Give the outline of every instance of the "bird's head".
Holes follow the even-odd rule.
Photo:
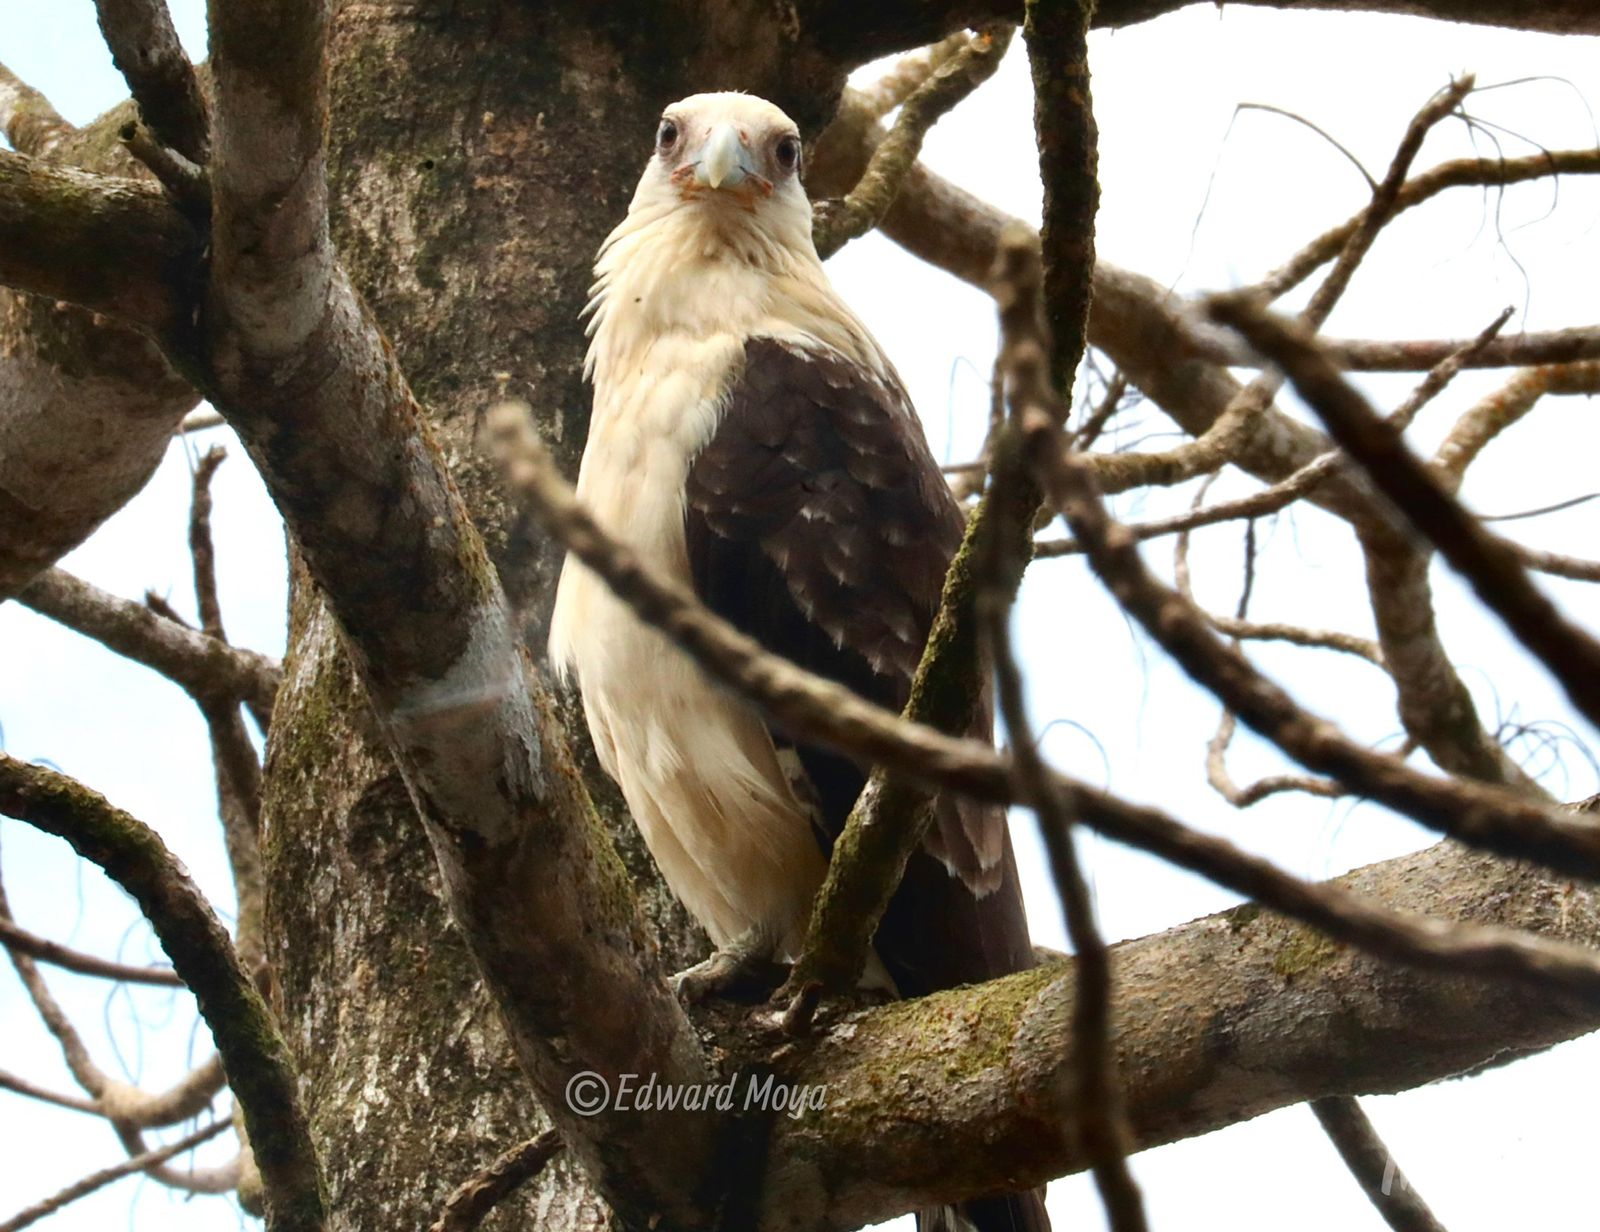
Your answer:
[[[809,224],[810,207],[801,184],[802,148],[797,126],[779,107],[754,95],[728,92],[696,94],[666,107],[654,132],[654,149],[639,186],[636,200],[664,206],[667,202],[722,213],[732,211],[771,220],[784,217]]]

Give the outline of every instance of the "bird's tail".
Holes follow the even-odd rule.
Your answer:
[[[916,1216],[918,1232],[1050,1232],[1050,1222],[1045,1208],[1043,1188],[996,1197],[968,1200],[958,1204],[919,1211]]]

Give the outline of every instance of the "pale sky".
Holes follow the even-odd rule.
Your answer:
[[[1324,139],[1284,118],[1235,106],[1266,102],[1316,121],[1380,177],[1411,113],[1454,72],[1475,71],[1481,84],[1531,79],[1469,100],[1508,154],[1593,145],[1600,78],[1595,40],[1524,35],[1410,19],[1200,7],[1091,42],[1103,193],[1097,241],[1102,258],[1193,292],[1256,278],[1363,202],[1364,180]],[[1425,845],[1427,835],[1377,809],[1283,796],[1238,814],[1204,783],[1204,750],[1218,711],[1123,618],[1078,561],[1043,561],[1031,569],[1017,623],[1047,753],[1062,768],[1227,836],[1302,875],[1323,876]],[[159,828],[221,908],[230,904],[202,723],[178,689],[12,604],[0,608],[0,723],[7,752],[60,766]],[[1600,190],[1571,180],[1510,190],[1503,201],[1466,189],[1405,216],[1385,233],[1329,325],[1331,334],[1394,337],[1470,336],[1509,304],[1518,310],[1507,331],[1594,323],[1600,303]],[[1594,1141],[1578,1093],[1594,1088],[1600,1051],[1584,1041],[1476,1078],[1363,1102],[1414,1182],[1452,1232],[1570,1224],[1593,1205],[1586,1174]],[[1338,1232],[1381,1226],[1304,1108],[1290,1108],[1216,1134],[1141,1154],[1134,1161],[1155,1229]],[[996,331],[988,298],[869,236],[830,263],[835,278],[899,365],[941,457],[965,460],[981,436]],[[1571,738],[1530,765],[1557,796],[1576,799],[1600,787],[1583,747],[1595,739],[1549,679],[1436,568],[1442,633],[1488,724],[1541,721]],[[158,955],[130,904],[56,842],[1,821],[7,888],[20,923],[83,948],[140,962]],[[995,79],[933,131],[924,153],[930,165],[998,205],[1036,221],[1039,201],[1026,66],[1015,51]],[[1258,528],[1262,551],[1253,615],[1371,634],[1358,555],[1338,522],[1307,509]],[[1548,400],[1473,466],[1463,495],[1485,513],[1514,512],[1591,491],[1600,437],[1588,399]],[[179,442],[147,489],[64,565],[99,585],[134,599],[151,587],[191,612],[186,527],[189,457]],[[281,528],[238,445],[218,478],[215,522],[225,615],[235,642],[281,654],[284,598]],[[103,1067],[156,1088],[208,1050],[187,998],[146,990],[107,997],[104,984],[46,969]],[[16,6],[0,27],[0,61],[46,92],[69,119],[85,122],[126,93],[96,33],[90,0]],[[0,1094],[8,1150],[0,1178],[0,1219],[120,1155],[104,1124]],[[1110,843],[1087,841],[1103,928],[1113,940],[1157,931],[1235,902],[1227,892]],[[1374,668],[1323,652],[1259,646],[1251,655],[1307,703],[1368,742],[1395,737],[1392,689]],[[232,1200],[185,1199],[132,1179],[76,1205],[47,1225],[60,1229],[233,1227]],[[66,1092],[72,1083],[12,975],[0,970],[0,1066]],[[1231,524],[1197,534],[1192,562],[1201,601],[1231,611],[1241,576],[1242,528]],[[1065,940],[1028,816],[1013,818],[1037,942],[1060,946]],[[1555,550],[1593,556],[1593,505],[1502,528]],[[1467,375],[1422,415],[1413,437],[1427,449],[1496,377]],[[1051,1211],[1061,1229],[1104,1226],[1090,1185],[1077,1177],[1051,1186]],[[1447,123],[1430,138],[1419,165],[1492,148],[1490,137]],[[1229,764],[1240,783],[1285,767],[1279,755],[1241,733]],[[1137,409],[1117,440],[1125,448],[1176,443],[1159,411]],[[1116,501],[1121,516],[1144,518],[1188,506],[1192,488]],[[1592,627],[1600,622],[1593,588],[1552,580],[1550,591]],[[192,55],[203,55],[203,3],[171,3]],[[1380,406],[1393,406],[1411,384],[1404,376],[1362,382]],[[1254,484],[1232,473],[1212,490],[1212,501],[1251,490]],[[1146,557],[1169,573],[1171,542],[1156,541]],[[231,442],[223,430],[189,443]]]

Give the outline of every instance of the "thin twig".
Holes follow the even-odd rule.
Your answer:
[[[1591,174],[1600,172],[1600,147],[1566,151],[1547,151],[1517,159],[1462,159],[1441,163],[1407,181],[1394,196],[1393,209],[1396,214],[1420,204],[1448,188],[1462,186],[1502,186],[1564,174]],[[1279,297],[1303,281],[1321,265],[1335,258],[1361,224],[1362,214],[1357,215],[1318,237],[1277,270],[1245,289],[1273,300]],[[1428,359],[1414,365],[1418,368],[1431,366],[1437,359]]]
[[[181,978],[192,988],[227,1070],[229,1083],[244,1111],[277,1226],[290,1232],[318,1232],[324,1225],[324,1201],[320,1168],[299,1101],[291,1060],[267,1008],[243,968],[224,928],[182,867],[152,830],[82,785],[58,773],[0,754],[0,811],[68,841],[81,856],[100,867],[137,901]]]
[[[95,1101],[53,1091],[39,1086],[19,1076],[0,1069],[0,1088],[16,1094],[67,1109],[97,1116],[101,1115],[101,1109]]]
[[[260,848],[261,765],[236,701],[212,699],[199,701],[211,741],[219,811],[227,854],[234,881],[237,905],[235,940],[243,965],[254,974],[264,959],[262,920],[264,908],[264,886]],[[226,457],[226,450],[214,445],[196,464],[192,478],[192,500],[188,534],[196,599],[203,635],[227,645],[215,568],[215,550],[211,532],[211,480]]]
[[[129,983],[181,988],[183,982],[168,968],[139,967],[115,962],[77,951],[24,930],[4,916],[0,916],[0,944],[38,960],[82,974]]]
[[[167,677],[194,697],[245,700],[259,721],[269,716],[282,678],[277,661],[253,651],[228,646],[155,613],[140,604],[114,596],[55,567],[44,572],[16,597],[22,604]]]
[[[227,1119],[220,1119],[174,1142],[91,1174],[54,1195],[25,1209],[10,1219],[0,1223],[0,1232],[17,1232],[58,1211],[72,1202],[122,1178],[151,1169],[219,1135],[231,1125]]]
[[[1491,533],[1458,502],[1396,432],[1343,377],[1301,328],[1263,312],[1255,302],[1220,296],[1212,302],[1216,318],[1233,327],[1284,370],[1302,398],[1323,421],[1335,439],[1407,518],[1471,584],[1481,600],[1550,671],[1575,705],[1592,723],[1600,724],[1600,642],[1570,620],[1534,585],[1513,546]]]
[[[200,226],[208,225],[211,215],[211,192],[208,177],[203,168],[190,161],[181,154],[156,140],[145,126],[131,121],[121,128],[119,135],[131,155],[149,170],[187,217]]]

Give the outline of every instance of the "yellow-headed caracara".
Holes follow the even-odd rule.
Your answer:
[[[965,523],[895,371],[869,333],[833,290],[812,244],[812,211],[800,181],[801,145],[795,124],[775,105],[745,94],[696,94],[666,109],[628,215],[604,242],[597,260],[588,363],[595,403],[577,491],[596,519],[658,571],[690,584],[707,605],[770,649],[895,711],[904,706]],[[830,852],[870,768],[815,746],[794,743],[640,621],[581,563],[568,559],[558,589],[549,649],[558,670],[577,679],[599,760],[618,784],[668,885],[708,932],[720,953],[685,976],[683,991],[702,994],[749,960],[793,960]],[[910,997],[1031,967],[1031,951],[1003,809],[941,797],[924,849],[914,858],[879,930],[868,979]],[[1047,1227],[1037,1194],[963,1204],[963,1222],[989,1232]],[[987,700],[971,734],[988,741],[993,717]]]

